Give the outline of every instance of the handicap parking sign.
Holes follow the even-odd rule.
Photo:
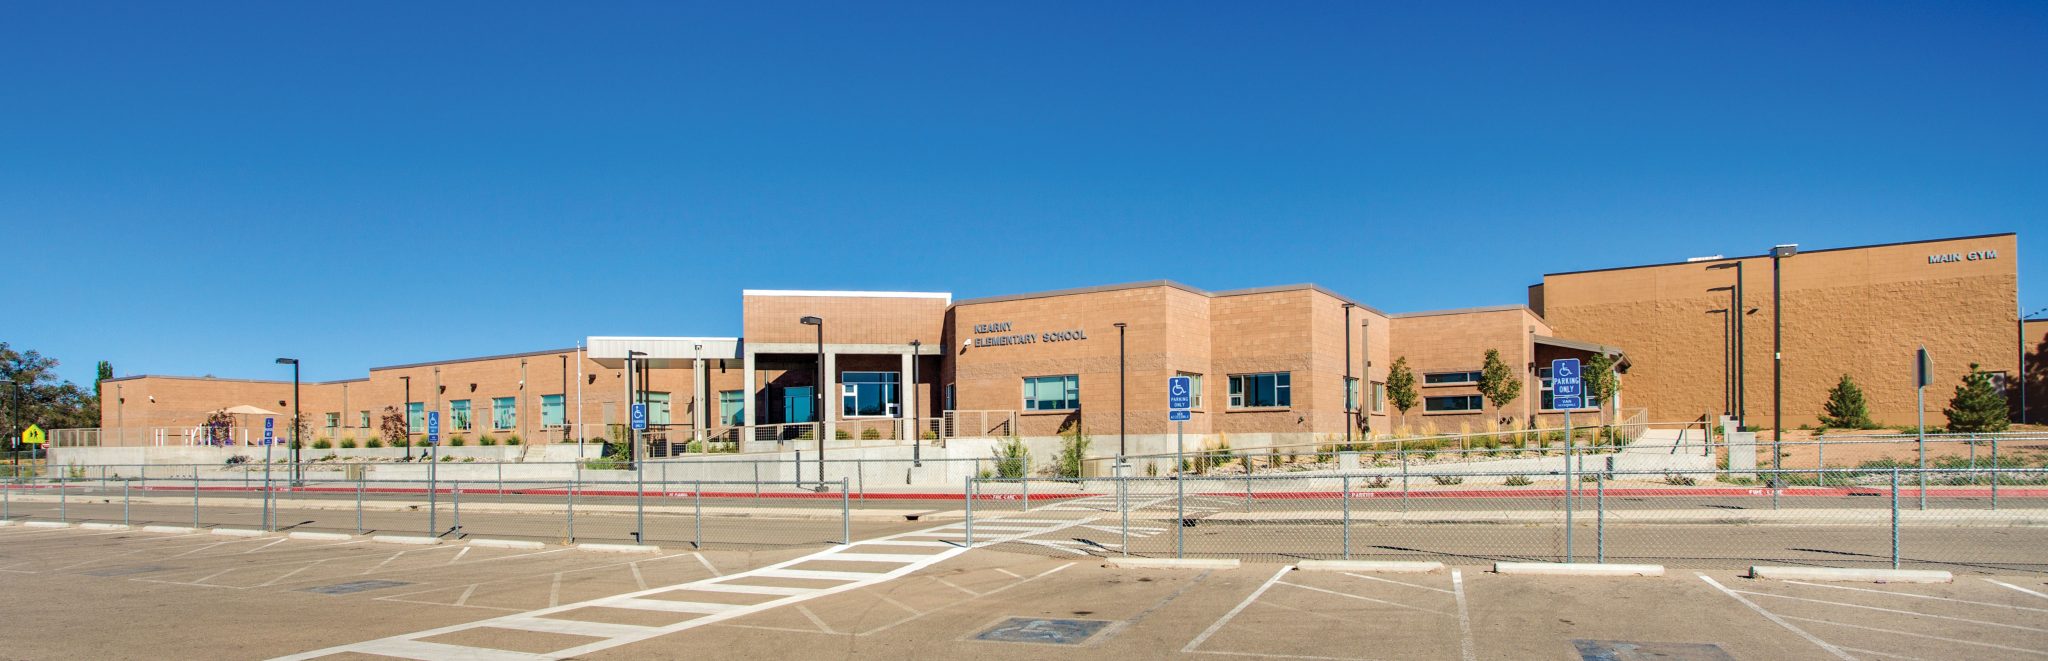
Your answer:
[[[1579,359],[1554,359],[1551,368],[1552,408],[1565,410],[1581,408],[1583,404],[1583,386]]]
[[[427,441],[429,445],[433,445],[437,444],[439,439],[440,421],[437,411],[427,412]]]
[[[631,428],[636,431],[641,431],[647,429],[647,414],[646,405],[641,403],[636,403],[632,405],[630,414],[631,422]]]
[[[274,418],[265,418],[262,445],[272,445],[274,436]]]
[[[1175,376],[1169,378],[1168,388],[1169,392],[1169,407],[1171,420],[1186,420],[1185,412],[1192,407],[1191,403],[1193,395],[1191,378],[1186,376]]]

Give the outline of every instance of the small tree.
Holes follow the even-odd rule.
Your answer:
[[[1093,439],[1081,431],[1079,423],[1073,423],[1061,431],[1062,443],[1058,460],[1058,468],[1059,476],[1065,478],[1077,478],[1081,477],[1086,455]]]
[[[1390,368],[1386,383],[1386,394],[1390,402],[1402,415],[1404,427],[1406,413],[1418,404],[1419,396],[1416,387],[1416,379],[1404,356],[1396,359]]]
[[[1843,374],[1837,384],[1830,389],[1820,421],[1823,426],[1852,429],[1868,429],[1876,427],[1869,415],[1865,396],[1849,374]]]
[[[233,415],[221,409],[208,414],[201,427],[204,440],[207,444],[223,446],[233,443],[232,429],[234,424]]]
[[[409,447],[409,432],[405,416],[396,406],[386,406],[380,417],[379,424],[380,435],[391,447]]]
[[[1518,398],[1523,386],[1522,380],[1518,378],[1513,369],[1506,365],[1497,349],[1488,349],[1485,353],[1480,380],[1477,386],[1480,392],[1495,409],[1497,414],[1504,411],[1504,407]]]
[[[2000,432],[2006,430],[2010,423],[2010,411],[2005,397],[1999,393],[1993,385],[1990,374],[1979,371],[1979,364],[1972,363],[1968,374],[1964,376],[1962,385],[1957,387],[1949,405],[1944,411],[1948,421],[1948,431],[1955,433]]]
[[[1619,379],[1615,372],[1615,362],[1611,356],[1603,352],[1596,352],[1586,362],[1582,370],[1582,377],[1585,391],[1600,407],[1602,415],[1601,439],[1606,439],[1608,426],[1613,418],[1619,415],[1618,406],[1613,408],[1612,416],[1608,415],[1609,407],[1620,387]]]

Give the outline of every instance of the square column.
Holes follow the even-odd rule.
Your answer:
[[[920,434],[920,430],[910,428],[911,422],[914,418],[912,412],[916,411],[916,402],[917,384],[911,381],[913,370],[913,361],[918,359],[914,353],[906,352],[902,356],[898,382],[901,388],[899,395],[900,404],[898,412],[898,426],[904,430],[904,435],[898,440],[909,440],[917,438]]]
[[[824,373],[818,377],[821,410],[817,412],[818,419],[823,422],[823,439],[836,439],[836,423],[840,417],[839,411],[843,404],[843,399],[838,391],[836,359],[836,353],[828,351],[824,355]]]
[[[694,429],[693,439],[700,441],[705,440],[710,413],[710,404],[706,400],[706,384],[705,361],[701,358],[692,360],[692,384],[693,412],[692,421]]]
[[[759,421],[755,404],[757,388],[756,377],[756,362],[754,352],[750,349],[745,349],[742,356],[743,366],[743,399],[742,424],[746,427],[751,427]],[[745,432],[743,440],[752,441],[753,437],[750,429]]]

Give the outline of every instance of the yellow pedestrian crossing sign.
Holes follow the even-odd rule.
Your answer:
[[[30,445],[44,445],[47,441],[45,430],[36,425],[32,424],[22,433],[22,443]]]

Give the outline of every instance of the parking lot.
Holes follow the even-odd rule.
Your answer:
[[[993,548],[961,549],[962,522],[894,525],[862,530],[851,547],[809,542],[694,551],[685,545],[647,554],[604,553],[551,544],[535,549],[384,544],[362,536],[332,540],[16,526],[0,528],[0,583],[11,597],[0,610],[14,624],[7,656],[22,658],[268,658],[335,651],[329,658],[556,658],[565,649],[578,658],[842,658],[851,654],[1039,658],[1052,654],[1092,657],[1262,657],[1331,659],[1632,658],[1621,653],[1700,659],[1862,658],[1873,659],[2014,658],[2048,656],[2048,578],[2037,572],[1959,574],[1954,584],[1825,584],[1743,578],[1737,569],[1674,570],[1660,578],[1523,577],[1492,574],[1483,560],[1457,562],[1433,575],[1293,571],[1288,564],[1253,562],[1231,570],[1140,570],[1107,568],[1096,556],[1001,551],[1092,525],[1100,514],[1076,506],[1041,508],[982,526],[976,541],[1012,539]]]

